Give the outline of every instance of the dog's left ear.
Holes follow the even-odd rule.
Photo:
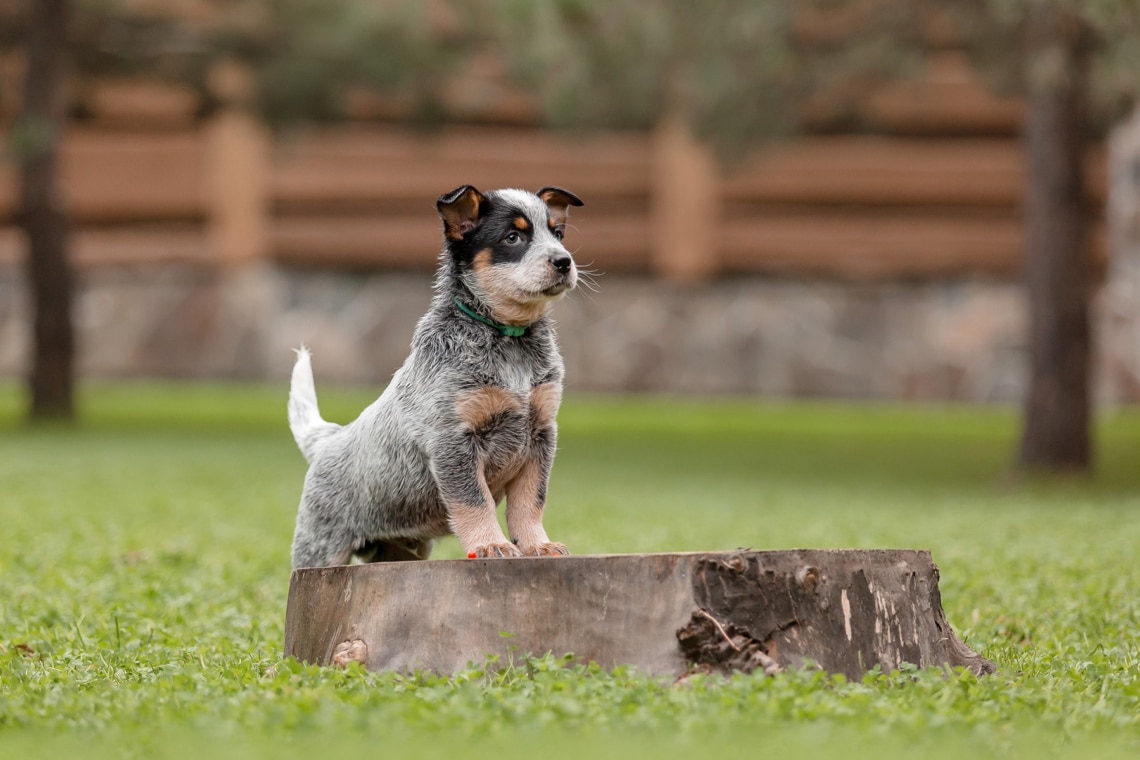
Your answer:
[[[547,186],[537,191],[536,195],[547,204],[554,225],[564,224],[568,216],[568,210],[570,206],[580,207],[585,204],[574,194],[569,191],[559,187]]]
[[[446,238],[457,241],[462,240],[465,235],[477,225],[481,207],[485,199],[483,195],[471,185],[465,185],[439,197],[436,203],[437,210],[444,222]]]

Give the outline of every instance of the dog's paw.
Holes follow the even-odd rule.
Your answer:
[[[499,543],[476,547],[468,556],[474,555],[475,558],[495,558],[520,557],[524,555],[521,550],[513,544],[509,543]]]
[[[569,552],[564,544],[555,542],[548,542],[535,545],[524,548],[523,552],[524,556],[539,557],[569,556]]]

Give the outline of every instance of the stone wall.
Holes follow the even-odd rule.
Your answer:
[[[978,280],[859,284],[814,280],[745,278],[695,286],[669,285],[650,278],[602,277],[599,292],[579,290],[557,305],[555,313],[572,390],[766,394],[785,397],[837,397],[932,400],[1010,401],[1019,400],[1025,380],[1024,313],[1020,288],[1013,282]],[[305,342],[313,350],[319,382],[383,384],[404,358],[414,325],[432,297],[429,273],[363,274],[254,265],[244,269],[224,270],[185,266],[92,268],[82,272],[76,316],[81,336],[80,369],[85,376],[259,379],[285,383],[292,360],[291,348]],[[26,355],[25,302],[15,267],[0,268],[0,376],[18,376]],[[1114,370],[1099,386],[1102,400],[1137,401],[1140,384],[1121,382],[1119,367],[1137,368],[1136,343],[1100,360]]]

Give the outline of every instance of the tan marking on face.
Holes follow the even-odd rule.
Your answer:
[[[517,216],[512,220],[512,224],[515,229],[522,231],[529,231],[531,227],[529,220],[523,216]]]
[[[479,429],[497,415],[509,412],[521,412],[521,403],[517,396],[502,388],[491,386],[487,386],[479,389],[458,394],[456,398],[456,411],[461,422],[471,430]]]
[[[562,389],[560,383],[550,382],[532,388],[530,401],[531,413],[538,427],[552,427],[559,408],[562,395]]]
[[[476,272],[480,272],[492,266],[492,253],[490,248],[480,250],[474,257],[472,263],[472,267]]]
[[[524,326],[532,324],[544,316],[550,308],[551,303],[548,299],[529,301],[522,301],[517,298],[518,289],[511,272],[512,264],[491,265],[489,251],[485,263],[480,263],[483,252],[476,256],[473,266],[480,298],[490,309],[495,320],[503,324]]]

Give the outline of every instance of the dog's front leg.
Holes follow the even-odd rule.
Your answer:
[[[455,444],[446,448],[433,457],[433,472],[439,488],[441,497],[447,509],[450,529],[459,539],[465,553],[470,557],[504,557],[521,556],[522,552],[504,536],[497,518],[497,505],[486,481],[483,463],[474,445]]]
[[[506,519],[510,535],[523,554],[529,556],[564,556],[570,554],[564,544],[550,541],[544,529],[542,522],[549,478],[557,445],[557,431],[555,417],[561,397],[561,388],[557,382],[550,382],[535,387],[532,392],[530,410],[531,436],[531,449],[521,471],[506,487]]]
[[[507,485],[506,492],[507,503],[506,514],[508,529],[512,538],[525,556],[564,556],[570,554],[564,544],[550,541],[544,529],[542,522],[550,466],[553,456],[540,452],[528,459],[519,475]]]

